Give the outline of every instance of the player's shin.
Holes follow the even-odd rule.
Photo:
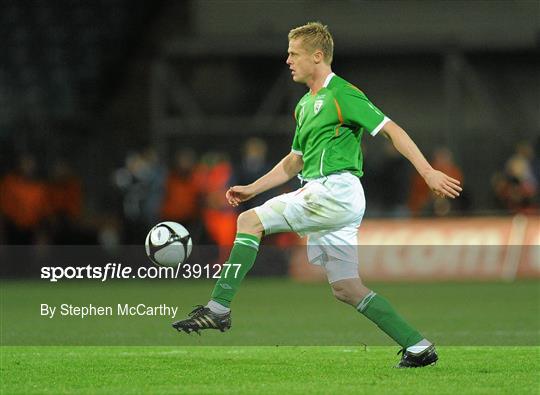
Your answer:
[[[235,295],[239,291],[240,284],[247,273],[251,268],[255,261],[259,247],[260,239],[254,235],[243,233],[237,233],[229,259],[223,266],[220,279],[217,282],[211,296],[211,300],[228,309]],[[213,302],[208,307],[212,309]]]
[[[394,309],[386,299],[372,291],[361,300],[356,309],[373,322],[391,338],[404,348],[406,348],[417,344],[424,339],[422,335],[402,318]]]

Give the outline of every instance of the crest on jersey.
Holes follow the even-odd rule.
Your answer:
[[[314,103],[314,112],[316,116],[320,111],[323,105],[324,101],[322,100],[316,100]]]

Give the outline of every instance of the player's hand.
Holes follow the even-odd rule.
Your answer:
[[[462,189],[460,186],[460,181],[450,177],[444,173],[438,170],[432,169],[424,176],[425,181],[431,190],[438,196],[443,198],[448,197],[453,199],[459,196]]]
[[[231,206],[236,207],[241,203],[246,201],[250,199],[256,195],[252,187],[248,185],[249,186],[234,186],[229,188],[226,193],[226,197],[228,201]]]

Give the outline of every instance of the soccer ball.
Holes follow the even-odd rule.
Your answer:
[[[149,232],[145,241],[145,246],[146,252],[151,261],[160,266],[176,267],[178,264],[182,264],[189,256],[192,250],[192,240],[189,233],[185,227],[175,222],[167,221],[155,225]]]

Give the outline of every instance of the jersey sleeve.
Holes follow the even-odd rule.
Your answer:
[[[380,110],[370,102],[368,98],[358,89],[352,86],[342,88],[338,91],[335,97],[338,108],[341,112],[341,116],[344,124],[349,124],[365,128],[371,135],[375,136],[390,119]]]

